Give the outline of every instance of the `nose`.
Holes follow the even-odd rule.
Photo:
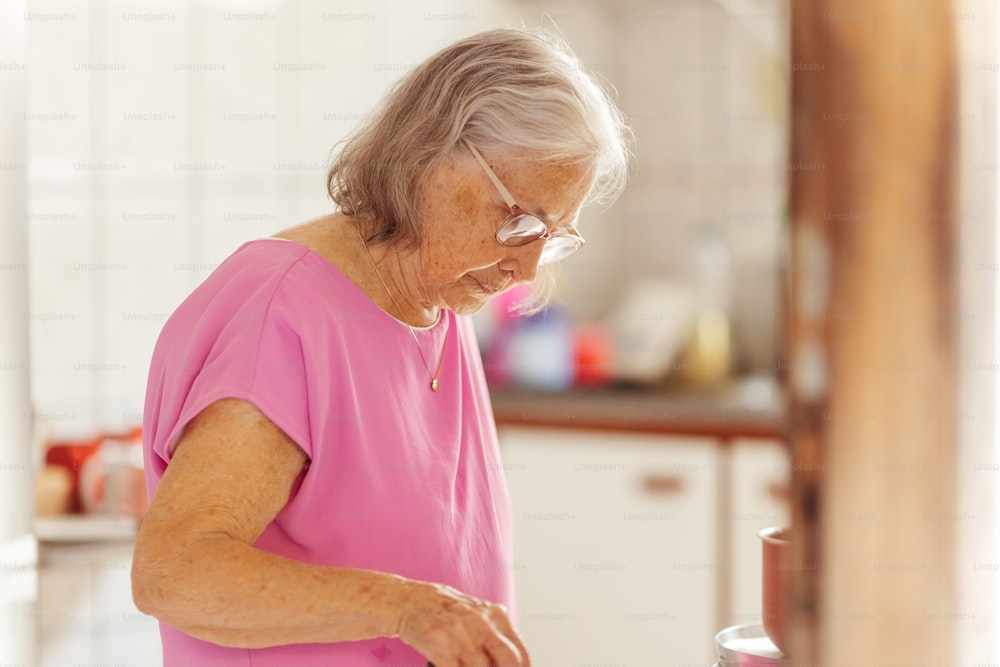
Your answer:
[[[537,274],[541,254],[544,247],[545,240],[539,239],[521,246],[506,246],[506,255],[499,263],[500,268],[510,272],[515,282],[520,283],[529,283],[533,281]]]

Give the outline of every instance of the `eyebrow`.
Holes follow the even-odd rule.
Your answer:
[[[542,220],[550,232],[554,232],[567,226],[558,224],[557,224],[547,212],[544,208],[539,208],[537,209],[530,209],[531,213]]]

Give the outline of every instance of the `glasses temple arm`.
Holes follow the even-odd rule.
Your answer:
[[[499,191],[508,207],[513,208],[517,207],[516,202],[511,194],[502,183],[476,148],[470,144],[463,141],[463,143],[470,151],[482,167],[498,191]]]

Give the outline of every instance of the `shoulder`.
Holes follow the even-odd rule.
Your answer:
[[[238,292],[242,290],[256,291],[260,289],[271,289],[278,284],[287,272],[309,254],[309,249],[298,244],[274,238],[261,238],[244,242],[213,269],[206,279],[193,292]]]
[[[267,237],[247,241],[242,244],[219,265],[216,273],[257,275],[263,278],[270,277],[277,277],[281,272],[290,268],[298,263],[310,253],[310,249],[300,244],[275,237]]]
[[[349,231],[344,224],[346,219],[341,215],[335,214],[308,221],[299,225],[281,231],[266,239],[278,242],[287,242],[304,248],[308,251],[324,259],[337,268],[343,270],[345,261],[343,235]]]
[[[286,313],[298,307],[298,301],[305,298],[303,290],[316,289],[314,277],[300,277],[310,249],[297,244],[275,239],[258,239],[245,242],[215,267],[209,275],[186,296],[169,317],[160,333],[157,346],[174,350],[179,345],[186,347],[214,344],[227,336],[250,337],[270,320],[272,311]],[[284,320],[304,318],[280,317]]]

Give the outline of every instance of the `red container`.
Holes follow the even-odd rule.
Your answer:
[[[575,367],[574,382],[577,386],[592,387],[600,387],[609,384],[612,378],[613,366],[613,344],[609,333],[599,325],[594,324],[584,325],[580,324],[574,328],[574,363]]]
[[[68,511],[73,514],[92,512],[96,498],[103,500],[105,492],[101,450],[102,443],[111,438],[141,449],[142,431],[139,426],[128,430],[113,434],[99,434],[89,440],[57,441],[48,444],[45,455],[45,464],[62,466],[69,471],[71,486],[69,492]],[[139,516],[145,511],[146,498],[141,465],[132,471],[130,489],[135,486],[135,491],[129,491],[128,497],[137,499],[129,506],[128,514]],[[94,472],[95,468],[102,470],[98,476]]]
[[[785,527],[772,527],[760,531],[759,536],[762,542],[762,624],[765,632],[778,649],[787,654],[786,645],[786,599],[789,552],[791,544],[789,536],[789,529]]]
[[[90,440],[82,441],[61,441],[52,443],[48,446],[45,457],[45,464],[59,465],[64,467],[70,472],[71,485],[69,507],[70,513],[79,513],[83,510],[79,492],[79,482],[80,472],[86,461],[98,451],[101,440],[100,436]]]

